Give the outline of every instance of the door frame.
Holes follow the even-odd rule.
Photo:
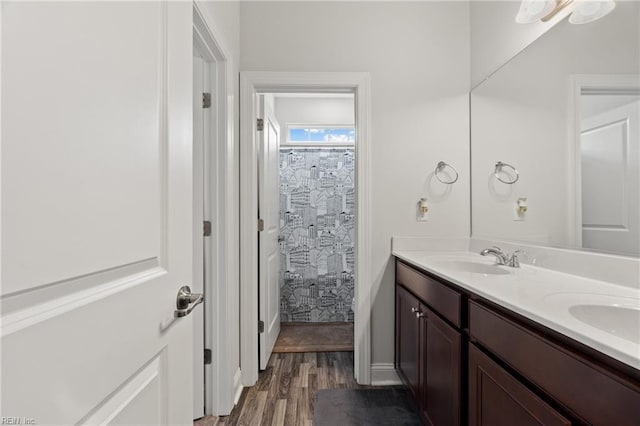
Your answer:
[[[208,182],[207,197],[210,201],[209,207],[211,214],[212,230],[210,238],[205,239],[205,269],[204,290],[206,296],[204,325],[205,329],[204,347],[212,350],[212,363],[205,366],[205,415],[229,415],[234,406],[235,396],[238,392],[240,371],[230,348],[237,344],[238,337],[232,325],[238,323],[238,288],[232,284],[237,281],[238,261],[234,251],[238,249],[235,243],[237,225],[234,198],[234,183],[237,178],[234,160],[234,113],[232,92],[232,67],[228,56],[198,3],[193,2],[193,41],[195,46],[208,64],[208,75],[212,98],[212,108],[209,128],[205,140],[209,147],[205,147],[206,162],[209,173],[204,175]]]
[[[258,142],[256,137],[257,93],[299,92],[304,93],[354,93],[356,112],[355,116],[356,138],[355,150],[356,162],[356,271],[355,293],[356,307],[354,319],[354,375],[359,384],[371,384],[371,338],[370,333],[372,280],[370,271],[371,259],[370,237],[371,233],[370,158],[371,154],[370,117],[370,74],[362,72],[277,72],[241,71],[240,76],[240,271],[240,306],[241,320],[240,329],[242,380],[244,386],[253,386],[258,378],[258,197]]]
[[[209,135],[209,129],[211,118],[210,110],[202,108],[201,93],[210,91],[209,84],[211,74],[209,70],[210,63],[201,58],[201,54],[194,42],[193,51],[193,151],[193,221],[192,225],[193,239],[193,275],[191,287],[192,292],[204,294],[203,309],[192,312],[193,320],[193,373],[194,377],[193,402],[193,419],[203,418],[205,410],[204,337],[205,314],[208,306],[204,289],[204,280],[210,275],[211,267],[206,255],[205,246],[208,242],[202,231],[204,221],[208,217],[206,213],[212,205],[211,200],[205,197],[208,187],[208,182],[206,178],[210,166],[206,160],[210,144]]]
[[[581,95],[583,89],[604,90],[610,90],[621,93],[625,90],[633,90],[637,91],[640,87],[640,80],[637,75],[629,74],[581,74],[570,76],[570,88],[569,133],[570,137],[569,150],[570,167],[568,171],[570,175],[569,182],[569,191],[575,196],[567,198],[571,203],[568,208],[569,216],[569,240],[573,247],[582,248],[582,215],[581,152],[580,148],[581,140]]]

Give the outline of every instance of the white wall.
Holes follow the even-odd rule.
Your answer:
[[[572,10],[573,5],[564,9],[548,22],[544,23],[540,21],[528,24],[520,24],[514,21],[521,4],[520,0],[507,0],[495,1],[471,0],[471,87],[475,86],[482,81],[544,33],[554,26]]]
[[[228,294],[227,301],[234,310],[233,316],[238,320],[223,325],[231,329],[229,335],[234,336],[234,341],[229,344],[228,349],[231,361],[231,365],[226,366],[232,375],[236,374],[240,366],[239,293],[239,261],[236,254],[239,250],[239,158],[239,107],[238,103],[239,95],[240,31],[240,9],[238,1],[198,1],[197,4],[214,36],[219,43],[228,60],[228,71],[227,104],[229,108],[229,119],[228,126],[232,137],[228,142],[229,155],[226,160],[228,167],[234,171],[233,175],[234,201],[227,206],[228,213],[235,221],[229,236],[235,249],[229,255],[232,273],[227,278]],[[233,397],[237,389],[219,389],[224,402],[217,414],[228,414],[233,407]],[[237,378],[239,383],[239,374]]]
[[[355,104],[353,96],[345,97],[321,97],[317,96],[307,97],[284,97],[276,96],[275,101],[275,113],[281,128],[280,136],[281,144],[287,143],[287,129],[289,125],[304,124],[329,125],[337,125],[352,126],[355,122]]]
[[[571,74],[640,74],[640,31],[638,23],[640,10],[638,2],[618,2],[615,10],[603,19],[584,25],[572,25],[564,21],[542,36],[521,54],[473,91],[471,112],[472,122],[472,206],[473,236],[500,239],[512,239],[543,242],[547,244],[565,246],[572,243],[572,209],[575,202],[575,195],[571,187],[573,179],[570,125],[573,116],[570,109],[571,91]],[[497,183],[492,176],[495,163],[500,160],[512,164],[520,171],[520,182],[511,186]],[[513,222],[515,199],[520,196],[528,198],[529,208],[524,222]]]
[[[438,236],[469,236],[469,199],[468,94],[469,86],[469,4],[465,2],[352,2],[241,2],[241,69],[267,71],[362,71],[371,73],[372,114],[372,256],[371,273],[375,280],[372,286],[372,363],[391,363],[394,359],[394,265],[390,252],[392,235]],[[460,181],[450,188],[433,181],[431,173],[440,159],[449,162],[459,169]],[[414,209],[419,198],[426,195],[431,203],[431,222],[416,223]]]

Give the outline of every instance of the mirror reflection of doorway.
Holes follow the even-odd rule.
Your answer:
[[[640,176],[638,171],[640,164],[639,134],[640,128],[640,90],[636,88],[624,89],[595,88],[591,87],[581,89],[580,104],[581,117],[580,138],[580,180],[582,197],[581,210],[582,214],[581,229],[582,247],[607,252],[636,256],[640,256]]]

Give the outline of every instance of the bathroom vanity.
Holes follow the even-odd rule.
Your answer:
[[[640,425],[640,378],[638,344],[614,336],[608,341],[596,330],[565,319],[556,298],[572,290],[572,276],[558,278],[567,281],[567,287],[549,293],[542,282],[549,281],[553,273],[530,267],[517,271],[491,264],[489,259],[468,253],[459,256],[426,255],[421,252],[396,253],[396,371],[412,393],[425,425],[559,425],[582,424],[607,425]],[[634,300],[621,295],[620,300]]]

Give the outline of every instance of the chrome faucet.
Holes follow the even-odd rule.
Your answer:
[[[510,259],[509,258],[507,254],[500,248],[496,246],[493,246],[495,247],[485,249],[480,252],[481,256],[486,256],[490,254],[496,257],[497,263],[497,264],[502,265],[507,265]]]
[[[519,260],[518,255],[525,253],[520,250],[516,250],[511,256],[507,255],[500,247],[494,246],[495,247],[485,249],[480,252],[481,256],[486,256],[490,254],[496,257],[497,264],[515,268],[520,268],[520,264]]]

